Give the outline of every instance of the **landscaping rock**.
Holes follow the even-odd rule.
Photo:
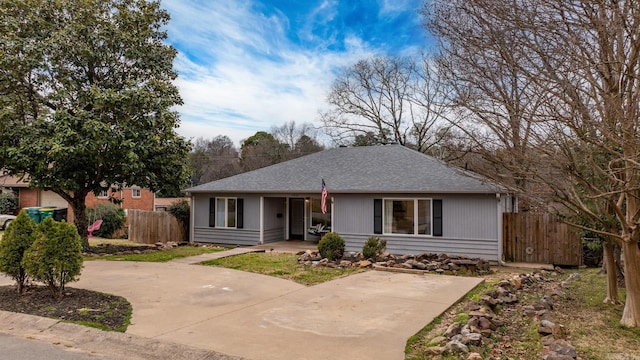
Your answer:
[[[538,333],[543,336],[548,336],[553,334],[553,330],[552,328],[540,326],[538,329]]]
[[[439,346],[432,346],[434,347],[429,347],[425,349],[425,354],[428,355],[435,356],[439,356],[445,352],[446,351],[445,347]]]
[[[448,340],[447,339],[447,338],[443,336],[437,336],[429,341],[429,345],[430,344],[438,345],[443,343]]]
[[[372,262],[368,260],[363,260],[358,262],[358,267],[363,268],[370,267],[372,264]]]
[[[576,349],[572,345],[567,342],[563,340],[556,340],[551,343],[548,348],[550,352],[550,354],[554,353],[560,355],[568,356],[573,359],[577,358],[577,353]]]
[[[449,326],[443,335],[444,336],[450,339],[454,336],[460,334],[461,331],[463,326],[461,323],[457,322],[450,324]]]
[[[454,354],[464,353],[465,354],[469,353],[469,351],[468,347],[464,344],[460,342],[456,341],[449,341],[445,346],[445,351]]]
[[[478,318],[478,325],[479,329],[483,330],[492,329],[492,324],[490,320],[483,316]]]
[[[541,325],[543,327],[547,327],[552,328],[556,326],[556,324],[548,320],[541,320],[540,326]]]
[[[427,266],[425,266],[427,265],[421,262],[416,262],[414,266],[414,268],[416,268],[420,270],[425,270]]]
[[[471,352],[467,358],[467,360],[483,360],[482,356],[479,353],[473,352],[472,353]]]

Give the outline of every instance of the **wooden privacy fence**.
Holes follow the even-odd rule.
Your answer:
[[[582,262],[582,242],[578,230],[562,222],[551,214],[503,213],[503,252],[506,262],[517,262],[538,263],[571,266],[579,266]]]
[[[184,238],[184,231],[175,217],[168,212],[158,211],[129,210],[128,214],[129,226],[129,240],[140,243],[149,244],[154,244],[158,242],[165,243],[171,241],[182,242]]]

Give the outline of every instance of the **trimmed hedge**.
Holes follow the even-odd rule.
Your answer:
[[[36,238],[36,224],[28,215],[26,211],[22,210],[18,215],[16,219],[11,222],[3,236],[2,241],[0,241],[0,271],[12,278],[16,281],[17,290],[21,295],[29,276],[23,265],[23,260],[25,252],[31,247]]]
[[[83,265],[82,248],[82,241],[74,225],[64,222],[56,222],[51,218],[47,218],[38,225],[36,232],[36,240],[25,253],[22,263],[27,273],[35,280],[40,281],[46,284],[54,298],[61,300],[66,283],[78,280]]]

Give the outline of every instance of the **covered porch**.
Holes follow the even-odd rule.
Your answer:
[[[309,195],[294,194],[285,196],[261,196],[259,206],[259,232],[260,236],[259,244],[270,244],[284,240],[295,240],[316,243],[320,240],[321,236],[331,231],[333,222],[333,202],[331,198],[328,202],[325,214],[321,209],[321,200],[319,194]]]

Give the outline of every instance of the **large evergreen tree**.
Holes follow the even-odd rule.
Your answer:
[[[85,198],[91,192],[97,193],[113,184],[137,185],[157,190],[184,185],[187,175],[187,155],[191,145],[175,133],[179,118],[173,107],[182,103],[173,80],[177,77],[171,66],[177,51],[164,42],[167,33],[163,30],[170,18],[157,1],[135,0],[36,0],[30,1],[4,0],[0,5],[0,167],[11,174],[26,176],[30,183],[37,188],[53,191],[68,201],[74,212],[76,225],[87,247],[87,224]]]

